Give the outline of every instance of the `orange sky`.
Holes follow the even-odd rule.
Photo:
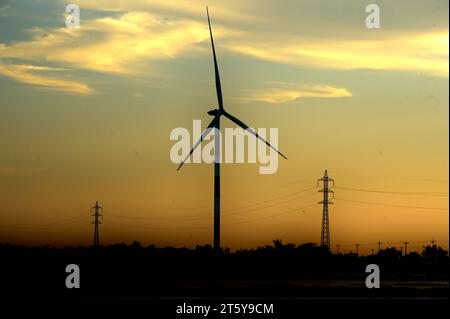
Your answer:
[[[211,1],[210,9],[215,36],[225,104],[230,112],[255,128],[279,128],[279,148],[289,159],[280,159],[277,174],[259,175],[259,164],[224,164],[222,170],[222,245],[234,249],[269,244],[277,237],[285,242],[320,242],[321,196],[316,185],[325,168],[336,181],[334,205],[330,207],[331,245],[343,244],[341,250],[354,250],[354,243],[361,243],[360,251],[369,252],[379,240],[388,245],[398,245],[407,239],[415,250],[433,239],[448,248],[448,1],[432,1],[433,5],[418,1],[399,2],[381,1],[382,29],[369,31],[364,24],[364,6],[347,0],[341,3],[294,1],[280,8],[274,1],[265,0],[251,6],[237,1]],[[89,209],[97,199],[105,208],[100,238],[102,243],[140,241],[144,244],[183,246],[212,243],[213,165],[187,163],[179,173],[168,155],[174,142],[169,140],[170,131],[178,126],[192,130],[192,120],[200,119],[204,128],[211,118],[205,113],[216,105],[212,61],[203,1],[79,1],[83,19],[79,30],[64,29],[63,1],[51,0],[35,3],[6,1],[1,7],[0,71],[0,242],[64,245],[91,244],[93,231]],[[235,127],[224,119],[222,127]]]

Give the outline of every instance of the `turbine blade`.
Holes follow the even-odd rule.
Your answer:
[[[181,168],[187,159],[191,156],[194,151],[201,143],[209,133],[215,125],[219,118],[221,114],[220,113],[215,116],[206,129],[205,129],[200,138],[193,147],[190,152],[186,157],[181,163],[177,169],[177,172]]]
[[[213,37],[210,20],[209,14],[208,7],[206,7],[207,12],[208,22],[210,34],[212,48],[214,64],[215,76],[216,91],[219,107],[219,109],[223,109],[223,100],[222,95],[221,84],[218,66],[217,62],[215,49]]]
[[[265,140],[256,132],[247,125],[232,115],[224,111],[223,114],[226,117],[238,125],[245,130],[246,130],[257,138],[263,142],[268,146],[274,150],[280,155],[284,158],[287,159],[287,157],[285,156],[268,142]]]

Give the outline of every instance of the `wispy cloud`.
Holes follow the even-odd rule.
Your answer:
[[[0,57],[15,58],[36,61],[49,61],[82,69],[100,72],[117,73],[135,73],[140,71],[139,64],[142,60],[170,59],[185,51],[195,49],[193,45],[203,41],[208,38],[207,26],[191,20],[165,21],[149,13],[141,12],[129,12],[116,17],[107,17],[84,21],[80,29],[72,29],[62,28],[46,30],[40,29],[33,29],[34,36],[31,41],[18,42],[8,46],[0,47]]]
[[[274,104],[279,104],[291,102],[303,98],[332,98],[349,97],[353,94],[345,88],[339,88],[331,86],[315,84],[313,85],[304,85],[297,89],[277,88],[256,90],[249,93],[249,94],[238,99],[239,102],[244,103],[259,101]]]
[[[227,44],[227,49],[261,59],[282,63],[311,66],[321,68],[328,68],[348,70],[357,69],[397,70],[401,71],[420,72],[435,76],[448,77],[449,63],[449,48],[448,31],[409,35],[401,35],[393,37],[368,40],[355,39],[351,41],[343,40],[330,41],[325,39],[320,41],[312,39],[307,40],[293,39],[280,43],[275,39],[266,39],[259,41],[254,41],[249,44],[245,44],[241,41]],[[295,43],[306,43],[300,45]]]
[[[202,50],[202,43],[210,40],[205,20],[204,3],[181,0],[166,1],[162,0],[101,0],[97,1],[81,0],[77,2],[82,9],[90,9],[101,14],[94,18],[86,19],[82,12],[81,29],[35,27],[29,30],[33,36],[30,40],[16,41],[6,44],[0,43],[0,74],[27,84],[81,94],[91,94],[94,90],[80,81],[66,79],[68,69],[85,70],[96,72],[134,75],[147,73],[159,61],[188,55]],[[218,45],[232,52],[274,62],[295,65],[302,65],[316,68],[349,70],[354,69],[397,70],[411,72],[420,72],[433,76],[448,77],[448,29],[438,32],[382,34],[367,41],[362,33],[348,38],[342,37],[331,40],[323,35],[309,38],[290,33],[285,35],[280,30],[272,31],[255,28],[250,22],[252,18],[248,6],[236,1],[221,1],[214,1],[213,15],[216,19],[213,24],[215,36],[221,39]],[[332,97],[333,92],[304,89],[280,89],[259,93],[268,103],[281,103],[315,94],[321,97]],[[51,70],[41,66],[47,64],[57,66]],[[61,71],[49,76],[47,71]],[[258,17],[260,24],[266,17]],[[17,61],[28,61],[20,66]],[[345,92],[336,93],[345,96]],[[257,94],[248,98],[256,98]]]
[[[193,20],[182,19],[174,21],[169,21],[145,12],[127,12],[114,17],[104,17],[91,20],[83,20],[81,28],[77,29],[60,28],[48,29],[35,27],[27,31],[33,35],[31,40],[15,42],[10,45],[0,44],[0,74],[7,76],[23,83],[51,88],[64,91],[82,94],[90,94],[94,91],[87,85],[76,81],[69,81],[63,78],[66,74],[62,72],[53,77],[45,76],[37,72],[62,70],[66,68],[87,70],[97,72],[123,74],[137,74],[149,69],[149,62],[156,60],[171,59],[183,53],[199,50],[195,45],[209,38],[207,26]],[[29,65],[19,65],[3,62],[6,58],[10,61],[30,61]],[[49,62],[60,67],[51,69],[47,67],[34,66],[34,64],[45,64]]]
[[[205,7],[208,2],[196,0],[192,1],[186,0],[98,0],[94,1],[90,0],[78,0],[77,3],[81,8],[102,11],[106,11],[127,12],[132,11],[155,12],[167,14],[174,14],[180,16],[188,16],[200,18],[205,22]],[[250,5],[242,1],[216,0],[211,4],[211,9],[215,18],[237,21],[252,21],[256,20],[255,15],[249,10],[242,10]],[[65,4],[65,1],[59,0]]]
[[[50,89],[85,95],[93,94],[93,90],[87,85],[83,83],[45,75],[41,74],[44,71],[60,71],[60,68],[53,68],[44,66],[24,65],[4,64],[0,62],[0,75],[2,75],[13,79],[19,82]],[[38,73],[34,72],[38,71]]]

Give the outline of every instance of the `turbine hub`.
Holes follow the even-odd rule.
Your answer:
[[[219,110],[217,109],[213,109],[207,112],[207,113],[212,116],[214,116],[218,114]]]

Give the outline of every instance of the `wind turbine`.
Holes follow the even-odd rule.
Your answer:
[[[266,141],[256,132],[243,122],[229,113],[225,111],[224,107],[218,66],[216,56],[214,43],[210,20],[208,7],[206,7],[213,56],[215,76],[216,91],[218,102],[218,109],[214,109],[207,112],[210,115],[214,117],[205,130],[201,135],[200,139],[194,145],[190,152],[178,167],[177,172],[182,167],[185,162],[192,154],[214,127],[214,143],[215,162],[214,169],[214,251],[220,251],[220,160],[220,120],[221,116],[224,116],[266,144],[266,145],[274,150],[284,158],[287,159],[284,155]]]

